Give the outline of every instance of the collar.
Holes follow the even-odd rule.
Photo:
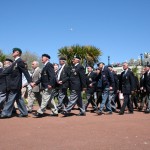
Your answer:
[[[76,66],[80,63],[78,63],[73,66]]]
[[[49,61],[46,61],[44,64],[45,67],[46,65]]]
[[[20,57],[19,56],[15,58],[15,61],[19,59]]]

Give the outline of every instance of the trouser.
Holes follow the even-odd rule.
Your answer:
[[[147,109],[150,113],[150,93],[147,93]]]
[[[102,103],[102,91],[101,90],[97,90],[96,95],[97,93],[97,100],[96,104],[97,106]]]
[[[114,91],[110,91],[109,94],[109,100],[111,103],[111,107],[114,112],[116,109],[116,105],[115,101],[116,93],[115,95]]]
[[[85,105],[85,110],[87,110],[89,104],[91,103],[91,106],[92,104],[93,109],[97,109],[97,106],[95,102],[94,96],[94,92],[92,93],[91,93],[87,91],[86,95],[87,101]]]
[[[115,99],[116,104],[117,102],[117,108],[120,109],[121,107],[121,105],[119,97],[119,93],[117,93]]]
[[[109,112],[112,112],[111,106],[110,102],[111,104],[109,97],[109,88],[105,88],[102,92],[102,104],[101,102],[99,111],[102,112],[104,108],[104,106],[106,106],[106,110]]]
[[[138,97],[137,93],[135,93],[131,95],[131,99],[132,105],[132,108],[134,103],[136,109],[137,107],[138,109]]]
[[[58,114],[58,113],[55,102],[53,98],[53,90],[51,89],[44,89],[42,92],[42,100],[40,108],[37,110],[38,113],[43,114],[45,111],[48,104],[49,104],[50,107],[53,114]]]
[[[39,106],[41,106],[41,102],[42,96],[40,92],[34,92],[31,90],[29,90],[28,93],[28,102],[27,109],[28,111],[32,111],[34,102],[36,99],[38,102]]]
[[[0,92],[0,110],[3,109],[4,103],[5,103],[7,98],[7,94],[6,91],[4,92]]]
[[[67,93],[67,89],[59,89],[58,91],[58,95],[57,99],[58,97],[58,102],[57,109],[60,110],[65,108],[65,105],[67,105],[68,101]]]
[[[145,92],[142,92],[140,95],[140,101],[141,99],[140,105],[141,111],[143,108],[145,103],[147,106],[147,96]]]
[[[133,112],[133,109],[131,101],[131,95],[127,94],[123,94],[124,98],[123,104],[121,108],[120,112],[124,113],[126,106],[128,107],[129,112]]]
[[[12,113],[14,106],[14,102],[16,101],[19,110],[22,115],[28,115],[28,114],[23,98],[21,96],[21,89],[19,90],[10,90],[8,94],[8,99],[5,104],[3,110],[1,114],[9,117],[13,114]]]
[[[77,104],[79,108],[81,113],[84,113],[85,111],[84,105],[82,100],[81,91],[73,90],[71,90],[70,97],[70,99],[66,108],[65,107],[65,111],[70,112],[75,105]]]

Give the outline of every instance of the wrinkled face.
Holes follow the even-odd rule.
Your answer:
[[[35,69],[37,68],[37,63],[36,62],[32,62],[32,68]]]
[[[54,71],[56,71],[60,68],[59,67],[56,63],[54,66]]]
[[[103,63],[100,63],[98,67],[99,67],[99,68],[101,71],[104,65]]]
[[[73,64],[75,64],[79,63],[79,59],[75,58],[73,58],[72,61]]]
[[[88,73],[93,71],[93,68],[91,67],[87,67],[87,69]]]
[[[19,56],[20,56],[20,55],[19,51],[14,51],[12,54],[13,57],[15,58]]]
[[[59,60],[59,64],[61,65],[65,64],[65,61],[63,60]]]
[[[4,64],[4,68],[6,68],[10,66],[11,65],[13,64],[9,61],[5,61]]]
[[[47,62],[49,59],[47,57],[43,56],[41,61],[42,61],[43,64]]]
[[[123,68],[124,70],[128,69],[128,64],[126,63],[123,64]]]

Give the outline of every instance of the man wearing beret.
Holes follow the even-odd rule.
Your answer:
[[[41,83],[42,95],[42,100],[40,108],[37,111],[37,112],[34,117],[39,118],[39,117],[43,117],[48,103],[52,101],[53,97],[53,87],[54,89],[56,79],[55,78],[55,74],[53,65],[49,62],[50,56],[47,54],[43,54],[42,57],[42,62],[44,65],[43,69],[41,73],[41,77],[34,83],[33,82],[32,86],[39,85],[37,84]],[[54,105],[51,102],[51,106],[52,114],[49,116],[58,116],[58,112]]]
[[[9,77],[10,79],[8,84],[7,87],[9,90],[8,99],[1,114],[1,118],[9,118],[11,117],[15,101],[17,102],[18,108],[20,112],[19,117],[27,117],[28,115],[28,114],[24,101],[21,96],[22,80],[22,73],[24,74],[29,84],[32,81],[27,69],[24,63],[20,57],[21,57],[22,52],[20,48],[14,48],[13,50],[13,54],[12,54],[15,60],[14,62],[8,70],[3,72],[3,75],[9,75]]]
[[[9,81],[9,76],[2,76],[4,77],[0,78],[0,111],[2,109],[4,104],[6,101],[6,100],[8,93],[7,89],[7,85]],[[12,65],[13,62],[14,61],[8,58],[6,58],[4,62],[4,66],[3,71],[6,70],[7,70],[8,67]]]
[[[59,63],[61,67],[59,69],[56,80],[57,82],[56,86],[58,89],[58,103],[57,107],[59,111],[63,110],[65,105],[67,105],[68,101],[67,92],[68,87],[69,89],[69,84],[70,72],[70,68],[66,63],[66,58],[64,57],[60,57],[59,59]]]
[[[145,73],[144,82],[144,86],[146,90],[147,100],[147,105],[148,105],[146,110],[145,113],[150,113],[150,65],[147,65],[147,72]]]
[[[77,104],[80,110],[80,113],[76,116],[84,116],[86,115],[85,110],[85,109],[82,99],[81,92],[86,90],[86,80],[85,71],[84,67],[80,64],[80,57],[76,55],[75,57],[74,55],[73,61],[72,59],[73,65],[71,69],[70,78],[70,90],[71,90],[69,103],[68,104],[66,108],[65,107],[63,114],[65,115],[63,116],[68,116],[73,107]]]

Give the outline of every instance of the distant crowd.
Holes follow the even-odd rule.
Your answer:
[[[75,116],[86,116],[86,112],[89,111],[98,115],[102,115],[105,114],[110,115],[116,113],[119,115],[129,114],[133,114],[135,110],[149,114],[150,112],[150,64],[142,68],[140,79],[137,78],[129,67],[127,63],[123,63],[123,72],[118,75],[111,65],[106,65],[102,62],[97,63],[97,69],[89,65],[85,68],[80,64],[81,56],[75,55],[72,59],[72,65],[68,65],[65,57],[59,57],[59,64],[55,63],[53,65],[50,61],[51,58],[49,54],[42,54],[41,60],[43,64],[42,68],[39,67],[39,61],[32,61],[32,71],[29,71],[26,63],[21,59],[22,51],[20,48],[13,48],[12,52],[13,60],[6,58],[4,62],[0,62],[0,119],[10,118],[16,115],[21,118],[25,118],[28,117],[28,113],[32,113],[34,118],[40,118],[45,116],[45,111],[50,108],[50,117],[58,117],[60,112],[64,117],[72,116],[71,110],[77,105],[80,112]],[[34,113],[34,102],[37,101],[39,107]],[[85,93],[85,97],[83,101],[83,94],[81,93]],[[18,109],[20,113],[18,115],[16,109]],[[28,102],[26,104],[24,99]],[[88,107],[90,103],[91,107]]]

